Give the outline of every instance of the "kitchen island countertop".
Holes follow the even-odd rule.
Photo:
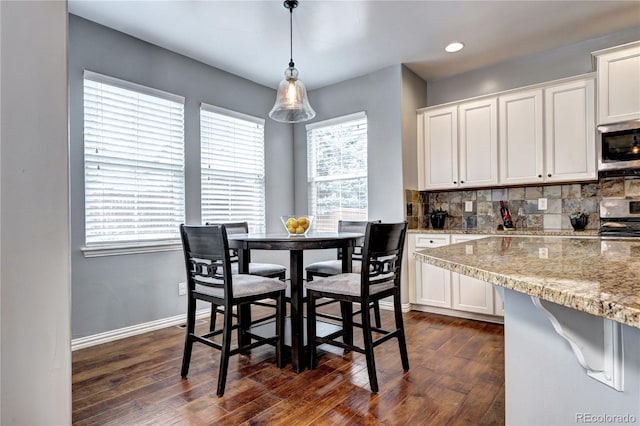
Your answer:
[[[409,229],[407,233],[416,234],[459,234],[480,235],[519,236],[525,235],[528,236],[558,236],[581,237],[597,237],[599,233],[599,229],[587,229],[579,231],[575,231],[571,229],[546,229],[529,227],[531,228],[522,228],[507,230],[489,230],[469,229],[457,228],[443,229],[423,228]]]
[[[506,288],[630,326],[640,328],[640,239],[573,238],[550,236],[495,236],[442,247],[419,250],[414,254],[417,260],[467,275]]]

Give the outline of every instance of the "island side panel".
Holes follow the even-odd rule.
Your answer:
[[[557,334],[547,317],[534,306],[530,296],[505,288],[505,361],[506,425],[563,425],[587,423],[640,424],[640,329],[623,325],[624,353],[624,391],[620,392],[599,382],[588,376],[577,360],[567,341]],[[610,416],[608,423],[606,418],[602,422],[593,421],[599,416]],[[586,313],[575,311],[575,315],[590,316]]]

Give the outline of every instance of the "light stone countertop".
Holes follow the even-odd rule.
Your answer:
[[[460,234],[483,235],[497,235],[514,236],[519,235],[542,236],[564,236],[587,237],[593,237],[598,236],[599,232],[597,229],[577,231],[570,229],[555,229],[551,230],[547,229],[531,228],[521,228],[508,231],[492,230],[462,229],[412,229],[408,230],[408,233],[417,234]]]
[[[524,236],[492,236],[442,247],[418,250],[414,255],[417,260],[450,270],[584,312],[616,321],[640,329],[640,238],[613,239],[597,238],[580,238]]]

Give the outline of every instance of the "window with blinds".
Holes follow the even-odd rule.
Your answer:
[[[265,232],[265,177],[264,154],[264,121],[265,120],[202,103],[200,112],[201,134],[201,201],[202,223],[211,223],[248,221],[250,232]]]
[[[362,112],[307,125],[309,211],[315,216],[316,231],[337,231],[338,220],[368,220],[367,167],[367,116]]]
[[[95,73],[84,71],[84,159],[85,181],[85,226],[86,246],[143,244],[150,245],[179,240],[179,225],[185,220],[184,141],[184,98]]]

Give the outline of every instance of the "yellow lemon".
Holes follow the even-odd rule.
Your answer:
[[[291,233],[296,233],[296,227],[291,226],[287,226],[287,230]]]
[[[286,226],[289,227],[297,228],[298,224],[297,220],[294,218],[289,218],[286,222]]]
[[[309,222],[306,222],[303,226],[303,227],[305,230],[309,228]]]
[[[300,217],[296,220],[298,221],[298,225],[303,226],[308,225],[308,219],[305,217]]]
[[[305,228],[301,226],[298,226],[295,231],[295,233],[299,234],[303,234],[305,230]]]

